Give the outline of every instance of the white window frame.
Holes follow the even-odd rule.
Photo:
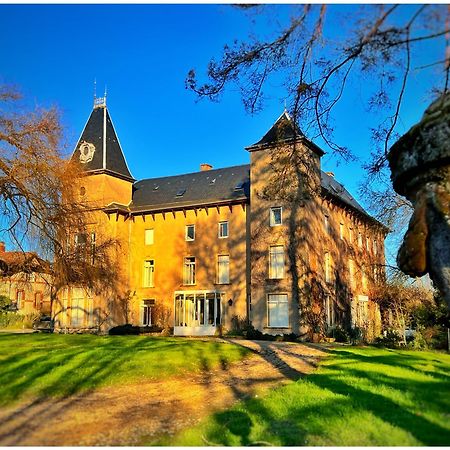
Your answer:
[[[196,283],[196,258],[192,256],[186,256],[183,260],[183,285],[195,285]]]
[[[278,293],[273,293],[267,294],[266,302],[267,314],[267,328],[289,328],[289,303],[288,294],[283,292]],[[282,324],[278,324],[274,325],[271,324],[270,315],[270,305],[275,304],[279,307],[283,304],[286,309],[286,322]]]
[[[190,224],[185,226],[185,240],[189,242],[191,242],[195,240],[195,224]],[[189,234],[188,231],[191,227],[193,230],[193,236],[192,238],[187,234]]]
[[[330,252],[326,252],[324,256],[324,268],[325,282],[329,283],[330,282],[332,281],[331,272],[331,257]]]
[[[145,229],[144,234],[144,239],[145,245],[153,245],[154,243],[154,229],[152,228],[148,228],[150,229]]]
[[[230,259],[228,254],[224,254],[222,255],[218,255],[217,258],[217,284],[229,284],[230,282]],[[221,262],[221,258],[228,258],[226,259]],[[220,272],[223,271],[225,272]]]
[[[361,269],[361,283],[363,291],[367,291],[368,284],[367,275],[367,268],[366,266],[362,266]]]
[[[86,296],[83,288],[78,287],[74,287],[70,289],[71,297],[70,301],[71,309],[71,326],[76,327],[81,327],[84,325],[85,315],[85,298]]]
[[[325,320],[327,327],[333,327],[335,324],[335,303],[334,298],[330,295],[326,294],[324,300]]]
[[[270,226],[273,227],[277,226],[281,226],[283,222],[283,208],[280,206],[276,206],[278,207],[270,207],[269,222]],[[280,222],[278,223],[276,223],[274,212],[275,210],[279,210],[280,212]]]
[[[148,300],[142,300],[141,305],[141,313],[140,322],[141,326],[147,327],[151,327],[153,324],[153,313],[152,308],[155,304],[155,300],[150,298],[148,302]],[[149,322],[145,323],[146,315],[146,310],[148,310],[147,319],[148,317],[148,321]]]
[[[228,238],[229,236],[229,222],[227,221],[222,221],[218,223],[218,238],[223,239]],[[224,227],[226,227],[226,234],[222,231],[224,231]]]
[[[155,260],[153,259],[146,259],[145,261],[144,259],[143,276],[143,287],[145,288],[149,288],[154,287],[155,265]]]
[[[269,247],[269,279],[283,279],[285,276],[285,253],[283,245],[274,245]],[[282,261],[277,260],[282,255]]]
[[[324,214],[324,222],[325,232],[328,234],[332,233],[331,232],[329,217],[329,215],[328,214]]]
[[[349,276],[349,283],[351,288],[354,289],[355,287],[355,264],[353,260],[351,259],[348,260]]]

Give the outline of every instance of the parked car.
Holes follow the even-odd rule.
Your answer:
[[[40,332],[53,332],[53,327],[54,325],[50,315],[45,315],[43,316],[42,316],[33,323],[33,329]]]

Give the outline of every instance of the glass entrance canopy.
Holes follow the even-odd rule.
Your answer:
[[[175,304],[174,306],[175,314],[174,335],[214,335],[217,327],[221,324],[221,300],[224,294],[216,291],[177,291],[175,294]]]

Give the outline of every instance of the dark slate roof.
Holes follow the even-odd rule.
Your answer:
[[[303,133],[295,125],[286,111],[284,111],[267,133],[256,143],[247,148],[260,146],[272,143],[285,141],[290,140],[303,136]]]
[[[71,160],[79,161],[80,152],[79,149],[81,142],[87,142],[93,144],[95,148],[93,159],[89,162],[81,164],[82,169],[87,172],[96,171],[106,171],[123,178],[134,181],[132,176],[129,170],[113,125],[107,108],[104,106],[94,108],[87,122],[80,138],[72,155]],[[103,159],[104,121],[106,118],[106,167],[103,166]]]
[[[147,179],[134,183],[133,201],[129,206],[114,204],[109,205],[108,209],[128,210],[132,212],[177,208],[240,200],[248,200],[250,196],[250,164],[225,168],[166,177]],[[342,185],[331,176],[321,171],[321,187],[332,195],[362,214],[370,217],[363,208]],[[235,189],[241,184],[242,189]]]
[[[250,199],[250,165],[241,165],[221,169],[217,169],[174,176],[141,180],[134,184],[133,200],[130,206],[131,211],[154,209],[174,208],[212,203]]]
[[[285,110],[283,113],[265,135],[256,143],[250,146],[246,147],[247,150],[252,151],[275,144],[281,144],[295,141],[300,139],[309,145],[313,151],[321,156],[325,153],[318,146],[307,139],[303,133],[294,122]]]
[[[366,215],[368,215],[364,209],[352,196],[345,188],[344,186],[337,181],[334,177],[329,175],[325,172],[321,171],[321,183],[322,187],[334,196],[339,198],[340,200]]]

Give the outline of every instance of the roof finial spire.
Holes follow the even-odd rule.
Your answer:
[[[287,110],[287,106],[285,105],[287,105],[286,101],[286,97],[284,100],[284,111],[286,114]]]
[[[104,97],[101,97],[97,98],[96,95],[96,79],[94,82],[94,109],[104,107],[102,108],[106,108],[106,94],[107,96],[106,84],[105,86]]]

